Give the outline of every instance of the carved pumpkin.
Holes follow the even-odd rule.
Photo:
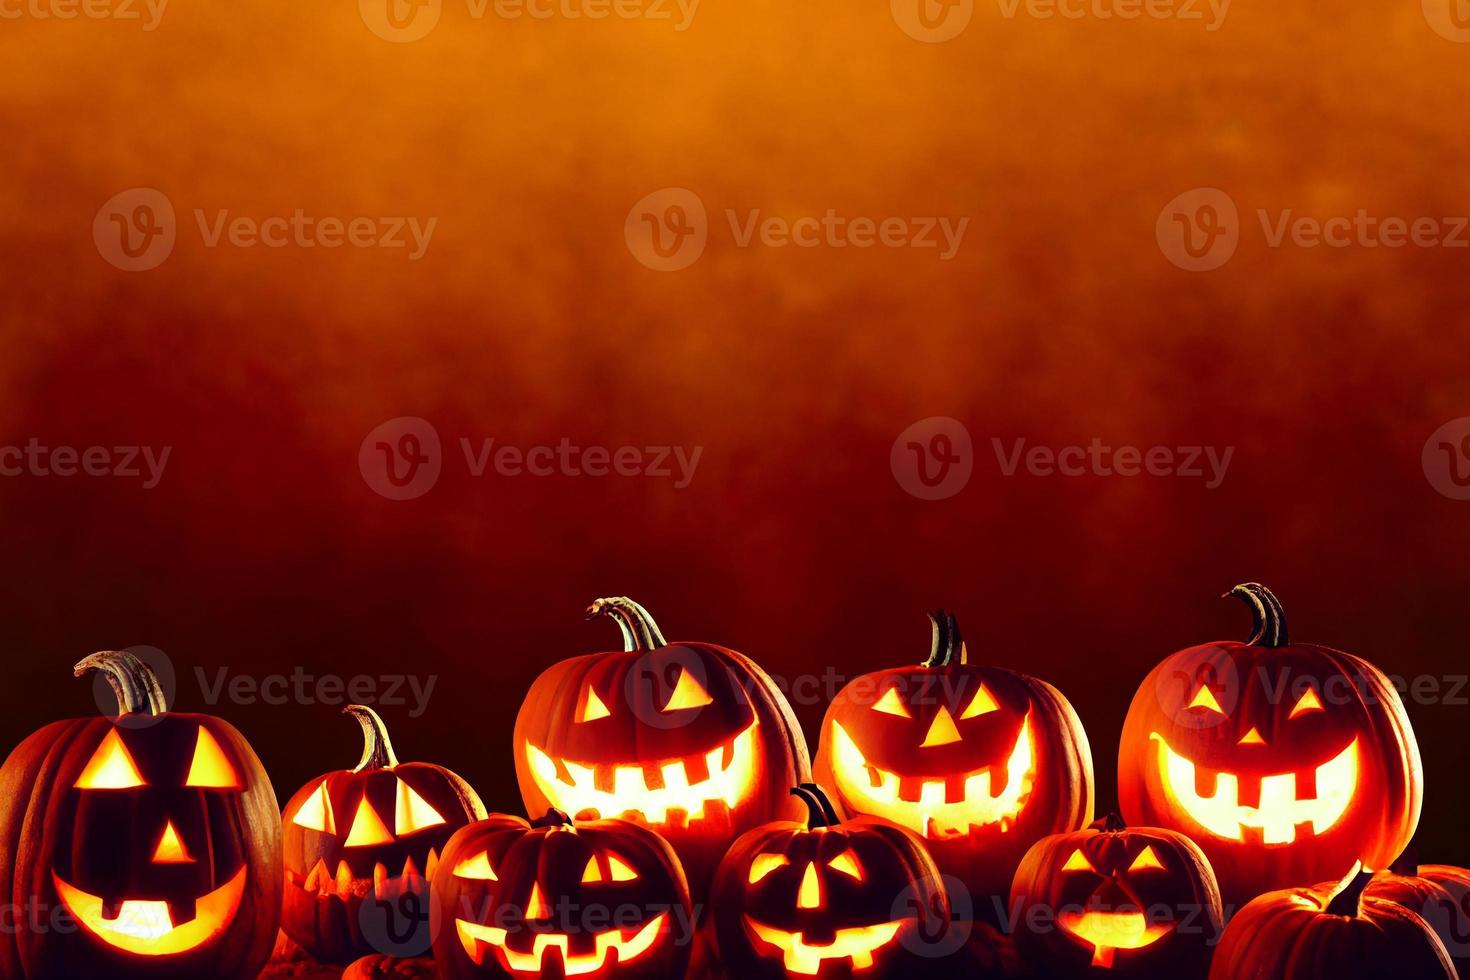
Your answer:
[[[332,772],[309,782],[288,802],[283,815],[286,878],[283,929],[314,958],[323,962],[346,963],[384,948],[385,942],[413,946],[412,924],[427,921],[426,888],[445,845],[455,831],[486,814],[476,791],[451,771],[429,763],[399,763],[382,719],[369,707],[352,704],[343,710],[361,723],[366,746],[356,769]],[[410,952],[427,952],[428,940],[424,935]]]
[[[920,666],[891,669],[859,677],[838,693],[825,715],[815,772],[847,812],[880,816],[923,836],[942,873],[957,877],[972,894],[975,917],[998,923],[1017,864],[1030,847],[1045,836],[1082,829],[1093,817],[1093,777],[1090,749],[1081,723],[1067,700],[1050,684],[1008,670],[971,664],[955,616],[941,611],[931,614],[933,641],[930,658]]]
[[[1386,980],[1457,980],[1455,970],[1440,940],[1421,918],[1393,902],[1362,895],[1373,876],[1356,868],[1343,882],[1271,892],[1254,899],[1234,917],[1224,931],[1214,957],[1208,980]]]
[[[706,927],[713,962],[729,977],[786,979],[815,975],[893,978],[919,975],[936,965],[923,954],[938,945],[949,925],[949,904],[939,872],[920,837],[888,821],[863,816],[843,823],[821,789],[808,784],[791,791],[805,800],[810,812],[806,823],[777,821],[749,831],[738,840],[720,866],[711,895],[711,914]]]
[[[587,617],[610,616],[621,626],[625,650],[573,658],[550,667],[536,679],[519,712],[514,731],[514,755],[520,789],[528,814],[555,808],[581,819],[617,817],[638,821],[660,832],[678,851],[695,896],[702,897],[723,853],[741,832],[794,811],[786,788],[810,777],[805,740],[783,695],[762,669],[740,653],[704,642],[666,642],[649,613],[629,598],[597,599]]]
[[[1303,882],[1340,879],[1357,861],[1371,868],[1385,868],[1413,837],[1422,803],[1422,777],[1418,747],[1399,696],[1386,676],[1361,658],[1320,646],[1290,643],[1281,604],[1263,586],[1247,583],[1229,593],[1248,602],[1254,612],[1255,632],[1246,643],[1219,642],[1186,649],[1167,658],[1144,680],[1129,709],[1119,748],[1119,798],[1127,821],[1181,831],[1200,845],[1214,868],[1228,910],[1268,890]]]
[[[499,813],[462,829],[449,842],[432,883],[434,955],[443,980],[589,976],[603,980],[678,980],[688,964],[693,915],[687,883],[674,850],[659,835],[635,823],[617,819],[577,821],[554,809],[533,823]]]
[[[1410,849],[1386,871],[1376,874],[1365,892],[1369,897],[1393,902],[1423,918],[1441,939],[1462,978],[1470,977],[1470,870],[1446,865],[1419,865]]]
[[[1031,849],[1021,863],[1011,891],[1011,908],[1018,922],[1014,930],[1021,960],[1037,975],[1052,978],[1116,977],[1139,978],[1166,977],[1182,980],[1206,976],[1211,949],[1221,929],[1222,909],[1217,884],[1203,852],[1183,835],[1157,828],[1129,828],[1114,814],[1087,831],[1044,838]]]
[[[2,904],[17,913],[0,948],[0,975],[10,980],[70,977],[151,978],[253,978],[267,962],[276,937],[281,895],[280,823],[272,786],[249,743],[230,724],[209,715],[170,713],[153,671],[130,653],[112,651],[92,655],[75,666],[77,676],[100,670],[118,695],[119,715],[55,722],[27,738],[0,767],[0,879],[7,885]]]

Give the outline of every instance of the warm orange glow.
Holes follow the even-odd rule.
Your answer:
[[[1266,745],[1265,740],[1257,728],[1252,727],[1246,734],[1239,739],[1238,745]]]
[[[903,718],[912,718],[911,712],[903,702],[896,688],[889,688],[879,699],[874,706],[875,711]]]
[[[863,880],[863,873],[853,854],[848,850],[834,857],[829,863],[829,867],[859,881]]]
[[[603,876],[599,867],[596,857],[591,857],[585,867],[581,880],[581,884],[588,884],[601,883],[603,880]]]
[[[388,843],[393,840],[392,835],[370,804],[365,793],[361,798],[344,847],[361,847]]]
[[[1164,867],[1152,845],[1146,847],[1134,860],[1129,868],[1129,872],[1138,872],[1148,870],[1163,870]]]
[[[992,769],[987,767],[964,778],[964,799],[950,803],[946,778],[921,780],[916,799],[900,797],[900,775],[870,766],[864,754],[839,723],[831,724],[832,764],[837,789],[860,812],[880,816],[933,840],[968,834],[975,828],[997,826],[1006,833],[1024,808],[1035,782],[1034,749],[1028,714],[1004,767],[1006,780],[1003,787],[992,794]]]
[[[706,706],[712,703],[712,698],[700,682],[687,670],[682,669],[674,691],[663,710],[667,712],[679,710],[686,710]]]
[[[239,776],[217,741],[202,725],[198,732],[195,749],[185,785],[194,788],[240,789],[242,785]]]
[[[1065,932],[1076,937],[1093,946],[1094,950],[1092,966],[1105,969],[1112,967],[1116,949],[1137,950],[1151,945],[1170,932],[1172,927],[1167,924],[1149,924],[1142,913],[1088,911],[1083,913],[1065,912],[1058,915],[1058,923]]]
[[[751,865],[748,876],[748,882],[753,885],[781,868],[789,866],[790,862],[785,855],[765,853],[756,856]]]
[[[399,779],[395,818],[395,832],[400,836],[410,834],[436,826],[445,824],[446,820],[419,794],[405,782]]]
[[[815,864],[809,862],[806,867],[802,878],[798,895],[797,907],[801,909],[816,909],[822,907],[822,891]]]
[[[454,876],[465,879],[478,880],[499,881],[490,863],[487,852],[482,852],[472,857],[462,860],[456,865],[453,872]]]
[[[1174,751],[1157,732],[1149,736],[1159,744],[1159,774],[1164,795],[1179,812],[1210,833],[1230,840],[1242,840],[1244,828],[1261,828],[1265,845],[1293,843],[1299,826],[1310,824],[1314,835],[1324,834],[1342,818],[1355,796],[1360,771],[1357,739],[1331,760],[1317,767],[1315,774],[1315,798],[1297,799],[1295,772],[1262,776],[1257,807],[1239,804],[1239,777],[1236,773],[1218,772],[1215,792],[1211,797],[1199,794],[1195,764]]]
[[[615,767],[610,790],[600,787],[593,768],[570,761],[562,762],[569,781],[558,774],[557,764],[543,751],[527,742],[525,749],[532,777],[550,805],[574,816],[590,812],[603,817],[619,817],[630,814],[654,825],[666,823],[672,811],[683,811],[691,822],[704,816],[707,804],[722,802],[732,810],[750,793],[755,783],[757,723],[753,723],[728,746],[716,747],[702,757],[709,776],[691,785],[683,758],[651,764],[660,771],[662,786],[649,787],[644,764]]]
[[[1218,714],[1224,714],[1216,697],[1208,686],[1202,685],[1194,698],[1187,707],[1192,708],[1203,708]]]
[[[812,976],[818,973],[824,961],[838,959],[849,959],[853,970],[867,969],[874,965],[874,954],[892,942],[905,920],[892,921],[871,926],[835,930],[831,942],[820,945],[807,945],[801,933],[784,931],[761,923],[747,916],[746,921],[749,928],[759,940],[775,948],[783,957],[786,970],[791,973]]]
[[[1321,711],[1325,710],[1316,692],[1309,688],[1298,701],[1289,715],[1289,719],[1294,719],[1303,714],[1315,711]]]
[[[193,863],[194,859],[189,855],[173,823],[168,821],[152,858],[152,862],[156,864],[172,864]]]
[[[931,747],[947,745],[961,741],[961,737],[953,719],[946,707],[941,705],[920,747]]]
[[[545,920],[550,918],[550,910],[538,883],[533,883],[533,887],[527,902],[523,918],[527,920]]]
[[[330,834],[336,834],[335,820],[327,788],[327,783],[324,779],[315,791],[304,801],[293,818],[293,823],[306,828]]]
[[[242,867],[230,881],[197,901],[194,919],[174,927],[167,902],[124,900],[114,917],[103,916],[103,898],[85,893],[53,874],[53,880],[60,899],[72,916],[90,934],[112,947],[143,956],[164,956],[191,951],[208,943],[224,931],[237,912],[245,890],[246,870]]]
[[[123,743],[117,729],[111,729],[103,740],[75,784],[75,788],[89,790],[134,788],[146,785],[134,762]]]
[[[593,689],[589,687],[586,691],[586,697],[581,711],[577,719],[578,722],[588,722],[610,716],[610,712],[605,704]]]
[[[1073,871],[1086,871],[1095,873],[1095,869],[1081,849],[1076,849],[1064,865],[1062,870],[1070,872]]]
[[[467,954],[477,965],[483,963],[485,946],[493,949],[502,966],[511,973],[521,976],[541,976],[546,950],[558,949],[564,976],[580,976],[600,971],[615,952],[617,964],[626,964],[639,958],[652,948],[668,918],[668,913],[662,913],[641,927],[631,927],[626,930],[614,929],[594,935],[595,952],[583,954],[571,954],[569,937],[563,934],[537,933],[531,952],[518,952],[507,947],[508,931],[502,928],[484,926],[461,919],[456,920],[457,933]]]
[[[615,855],[609,855],[608,859],[610,876],[614,882],[624,882],[638,879],[636,871]]]
[[[971,702],[961,715],[961,720],[966,720],[977,717],[999,710],[999,706],[984,684],[982,683],[980,688]]]

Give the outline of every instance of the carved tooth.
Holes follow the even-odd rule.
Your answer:
[[[386,897],[385,893],[388,883],[388,875],[386,867],[381,861],[375,864],[373,871],[373,884],[375,897],[381,899]]]
[[[1195,790],[1198,796],[1204,799],[1213,799],[1217,794],[1220,774],[1219,770],[1211,770],[1201,765],[1191,763],[1194,771]]]
[[[689,785],[696,786],[707,781],[711,777],[707,758],[703,756],[692,756],[684,761],[685,772]]]
[[[340,861],[337,870],[335,882],[335,889],[338,895],[345,897],[351,895],[353,891],[353,877],[350,869],[345,861]]]
[[[946,788],[945,802],[949,804],[963,803],[967,800],[966,785],[966,777],[962,775],[954,775],[947,778],[945,782]]]
[[[618,780],[620,767],[604,764],[597,764],[593,771],[593,784],[595,789],[602,793],[613,793]]]
[[[1259,809],[1261,805],[1263,778],[1249,773],[1242,779],[1237,776],[1237,794],[1236,803],[1242,807],[1252,809]]]
[[[883,772],[876,767],[868,764],[866,768],[869,778],[871,787],[875,789],[880,788],[883,784]]]
[[[412,884],[411,879],[417,878],[421,884],[423,879],[411,855],[405,859],[402,871],[402,875],[406,888]]]
[[[169,900],[167,904],[171,924],[175,927],[191,922],[196,918],[197,912],[196,899]]]
[[[1318,796],[1318,768],[1310,767],[1297,773],[1295,783],[1295,797],[1297,801],[1315,801]]]
[[[722,750],[721,767],[722,770],[728,770],[733,764],[735,760],[735,753],[736,749],[735,740],[731,740],[724,745]]]
[[[1010,775],[1007,763],[1001,763],[989,767],[990,778],[988,792],[992,799],[998,798],[1003,795],[1008,786]]]
[[[425,878],[431,880],[434,876],[438,866],[439,858],[436,850],[431,848],[427,858],[425,872]]]
[[[318,893],[322,890],[324,885],[329,879],[329,874],[326,867],[324,858],[319,858],[318,862],[312,867],[305,880],[304,889],[309,892]]]
[[[642,767],[644,786],[647,790],[654,791],[663,789],[665,785],[661,764],[651,763]]]
[[[123,902],[122,899],[114,898],[104,899],[102,906],[102,918],[107,921],[113,921],[117,919],[120,913]]]
[[[898,793],[900,800],[913,803],[921,802],[925,780],[921,777],[904,774],[900,776]]]

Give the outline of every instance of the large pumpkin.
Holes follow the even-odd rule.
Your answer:
[[[1211,951],[1221,929],[1222,909],[1216,880],[1203,853],[1183,835],[1158,828],[1129,828],[1114,814],[1087,831],[1044,838],[1028,852],[1016,874],[1011,894],[1019,959],[1029,967],[1029,975],[1049,978],[1164,977],[1180,980],[1206,976]]]
[[[1391,901],[1363,896],[1372,874],[1355,868],[1343,882],[1270,892],[1253,900],[1230,921],[1215,953],[1208,980],[1457,980],[1456,972],[1443,945],[1422,918]]]
[[[932,951],[950,952],[941,944],[949,924],[948,900],[938,871],[920,836],[879,818],[860,817],[843,823],[821,789],[809,784],[793,791],[808,802],[809,816],[805,823],[777,821],[749,831],[738,840],[720,866],[711,895],[711,914],[707,924],[712,962],[720,976],[777,980],[803,976],[898,978],[933,972]]]
[[[349,705],[343,711],[359,720],[364,734],[364,749],[359,765],[311,780],[288,803],[284,812],[285,901],[282,926],[316,960],[344,964],[377,951],[414,955],[428,952],[428,935],[413,936],[415,923],[427,923],[426,888],[446,843],[457,829],[486,815],[481,801],[469,784],[449,770],[432,764],[398,761],[383,720],[367,706]]]
[[[195,980],[200,977],[253,978],[267,962],[276,938],[281,896],[280,822],[270,781],[246,739],[229,724],[213,716],[168,712],[163,693],[149,667],[128,652],[97,653],[76,665],[76,675],[102,671],[117,695],[119,714],[51,723],[25,740],[0,767],[0,879],[6,887],[0,902],[15,914],[0,945],[0,975],[8,980],[93,977]]]
[[[716,866],[731,842],[745,830],[794,811],[786,790],[810,777],[804,738],[782,693],[760,667],[740,653],[708,643],[666,641],[648,612],[628,598],[597,599],[587,616],[611,616],[622,629],[625,650],[578,657],[558,663],[540,675],[525,698],[515,724],[513,750],[520,789],[528,814],[555,808],[582,820],[621,816],[658,830],[678,851],[696,898],[702,899]]]
[[[1289,642],[1285,617],[1278,600],[1260,584],[1246,584],[1229,592],[1251,604],[1256,628],[1248,642],[1218,642],[1190,648],[1170,656],[1149,675],[1135,695],[1125,722],[1119,753],[1119,795],[1124,817],[1130,822],[1180,830],[1200,845],[1215,870],[1228,911],[1268,890],[1314,881],[1340,879],[1357,861],[1370,868],[1386,868],[1413,837],[1422,803],[1422,774],[1417,744],[1398,694],[1385,674],[1361,658],[1324,647]]]
[[[449,842],[432,882],[434,955],[443,980],[524,980],[584,976],[599,980],[676,980],[685,974],[693,937],[693,913],[686,879],[674,851],[659,835],[635,823],[617,819],[577,821],[554,809],[533,823],[499,813],[462,829]]]
[[[976,918],[999,922],[1016,867],[1031,845],[1049,835],[1080,830],[1093,820],[1093,776],[1091,756],[1085,731],[1068,701],[1051,684],[1004,669],[971,664],[955,616],[941,611],[931,614],[933,637],[930,658],[919,666],[891,669],[861,676],[841,689],[825,714],[815,772],[845,811],[883,817],[922,836],[943,873],[957,877],[971,893]]]
[[[1446,865],[1419,865],[1411,849],[1386,870],[1375,875],[1365,892],[1369,897],[1391,901],[1421,916],[1441,939],[1462,978],[1470,978],[1470,870]]]

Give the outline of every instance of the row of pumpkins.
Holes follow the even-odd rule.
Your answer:
[[[367,744],[359,766],[311,781],[279,811],[269,779],[247,741],[228,723],[207,715],[169,713],[152,671],[127,652],[96,653],[75,670],[102,672],[117,693],[120,715],[58,722],[29,737],[0,768],[0,886],[16,927],[0,930],[0,978],[254,978],[269,958],[279,926],[315,960],[343,964],[375,952],[364,906],[426,902],[433,922],[434,969],[443,978],[588,976],[608,980],[693,976],[886,978],[999,969],[1048,977],[1280,978],[1457,976],[1448,949],[1464,949],[1470,873],[1443,867],[1389,869],[1415,833],[1423,795],[1419,751],[1399,697],[1383,674],[1359,657],[1288,640],[1282,608],[1267,589],[1252,583],[1231,591],[1251,605],[1256,625],[1250,641],[1209,643],[1173,654],[1142,684],[1126,719],[1119,762],[1120,817],[1094,823],[1092,760],[1084,730],[1067,700],[1047,682],[970,662],[953,616],[937,613],[927,661],[858,678],[836,695],[823,724],[814,770],[791,709],[773,681],[745,655],[709,643],[667,643],[647,611],[627,598],[599,599],[589,611],[621,626],[625,650],[577,657],[552,666],[532,686],[515,723],[514,760],[529,820],[487,812],[467,782],[438,765],[398,761],[379,716],[353,705]],[[971,939],[942,962],[934,954],[962,925]],[[1444,937],[1420,913],[1438,902],[1450,916]],[[1006,958],[974,946],[1005,943]],[[389,970],[381,960],[348,971]]]

